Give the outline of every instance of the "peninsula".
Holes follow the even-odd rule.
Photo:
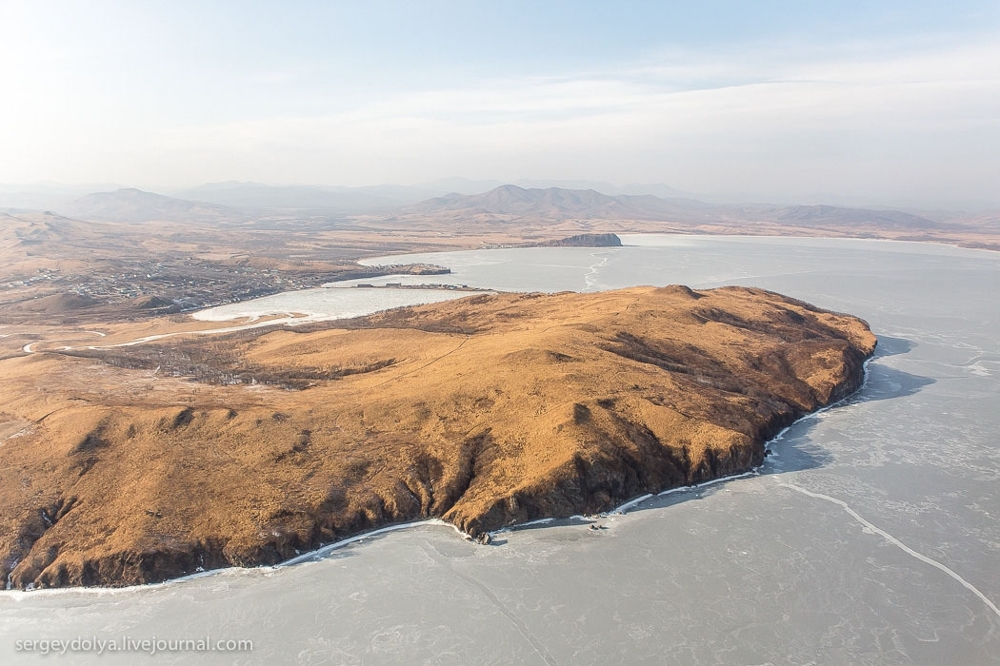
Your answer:
[[[760,289],[737,287],[703,290],[638,287],[594,294],[486,294],[307,327],[251,330],[114,347],[45,346],[1,361],[6,389],[0,395],[0,574],[10,588],[141,584],[220,567],[272,564],[380,525],[438,516],[473,536],[534,518],[599,513],[635,496],[738,473],[763,463],[766,441],[798,417],[844,398],[863,383],[863,364],[877,343],[865,322]]]

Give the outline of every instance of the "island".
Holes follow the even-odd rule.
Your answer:
[[[843,399],[859,388],[877,341],[864,321],[760,289],[733,286],[702,291],[674,285],[592,293],[481,294],[437,304],[391,310],[358,319],[166,339],[115,347],[56,345],[2,360],[6,387],[0,396],[0,518],[0,575],[12,589],[70,586],[120,586],[156,582],[221,567],[270,565],[377,527],[437,516],[473,537],[528,520],[605,512],[636,496],[741,473],[763,464],[768,439],[805,414]]]
[[[622,247],[621,239],[615,233],[585,233],[564,238],[551,240],[538,243],[534,246],[543,247]]]

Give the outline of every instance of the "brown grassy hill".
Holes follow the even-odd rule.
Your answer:
[[[0,419],[21,435],[0,441],[0,574],[15,586],[118,585],[158,581],[203,568],[280,562],[302,551],[387,523],[438,515],[472,534],[532,518],[598,512],[636,495],[740,472],[763,462],[765,440],[800,415],[845,396],[861,384],[863,360],[874,350],[875,339],[864,322],[764,291],[739,287],[702,291],[670,286],[591,294],[501,294],[391,311],[323,330],[255,332],[87,352],[96,359],[46,353],[0,361],[5,390],[0,398]]]
[[[71,311],[92,307],[99,302],[83,295],[71,293],[58,293],[29,300],[13,305],[8,306],[9,310],[15,312],[33,312],[49,314],[60,314]]]

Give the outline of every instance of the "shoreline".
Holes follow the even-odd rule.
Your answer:
[[[196,316],[222,306],[214,306],[195,311],[187,315],[194,321],[209,324],[222,324],[244,320],[246,323],[235,323],[230,326],[174,331],[149,335],[134,339],[105,345],[90,345],[64,346],[56,349],[35,351],[34,345],[52,342],[55,340],[36,340],[24,345],[20,350],[26,354],[72,351],[81,349],[100,350],[134,346],[182,336],[219,335],[271,327],[289,327],[361,318],[403,307],[415,307],[426,303],[418,303],[406,305],[398,305],[362,314],[332,314],[328,312],[302,310],[276,311],[252,314],[239,314],[222,318],[200,317]],[[433,285],[411,287],[375,287],[379,289],[401,289],[466,294],[449,300],[459,300],[473,294],[493,294],[499,291],[479,288],[460,288],[454,289]],[[81,331],[104,337],[108,334],[97,331]],[[295,290],[288,292],[278,292],[282,294],[308,290]],[[312,289],[326,289],[330,287],[317,287]],[[0,337],[10,337],[9,333]]]
[[[946,247],[964,251],[975,251],[987,253],[995,257],[1000,253],[1000,247],[973,247],[943,240],[921,240],[851,236],[772,234],[731,234],[654,231],[616,231],[623,242],[621,246],[593,247],[568,247],[560,249],[615,249],[619,247],[642,247],[625,242],[628,237],[646,237],[655,236],[709,240],[752,239],[823,240],[876,243],[910,244],[920,246],[933,246]],[[462,249],[427,252],[423,250],[390,254],[377,254],[361,257],[356,260],[359,265],[370,267],[383,265],[380,260],[406,256],[479,251],[486,250],[533,249],[555,249],[550,246],[511,246],[494,248],[480,247],[467,247]]]

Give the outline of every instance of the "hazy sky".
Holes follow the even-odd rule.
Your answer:
[[[112,182],[157,190],[223,180],[353,185],[421,182],[449,176],[501,179],[596,179],[619,183],[666,183],[682,190],[759,199],[865,201],[899,204],[995,204],[1000,202],[1000,2],[805,2],[392,2],[59,2],[0,0],[0,182]]]

